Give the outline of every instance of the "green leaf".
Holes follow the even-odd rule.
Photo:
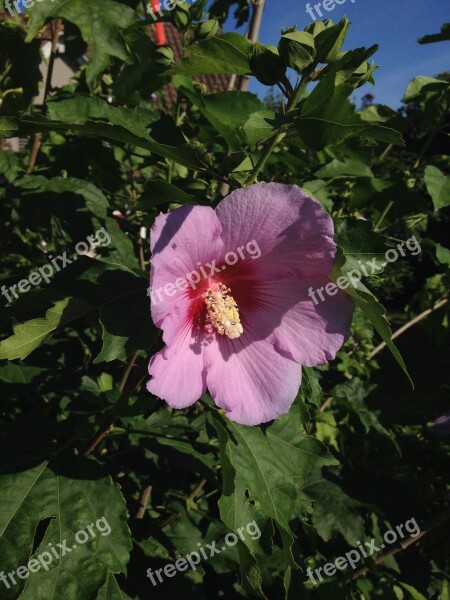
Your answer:
[[[417,589],[410,585],[399,581],[399,585],[409,593],[412,600],[427,600],[426,596],[425,596],[417,590]]]
[[[429,92],[439,92],[449,87],[449,82],[431,77],[427,76],[417,76],[409,83],[402,101],[405,102],[410,102],[416,100],[424,99]]]
[[[374,232],[372,228],[372,223],[360,220],[347,218],[347,219],[342,218],[335,221],[335,240],[339,247],[344,251],[345,261],[341,266],[342,273],[347,274],[353,270],[357,270],[363,278],[365,269],[370,275],[375,273],[379,274],[383,271],[386,265],[386,258],[385,254],[389,247],[386,243],[386,238]]]
[[[369,290],[360,282],[357,290],[351,286],[346,288],[346,293],[352,298],[355,303],[364,313],[388,347],[401,368],[408,378],[412,386],[415,387],[400,353],[392,340],[392,331],[386,316],[386,309],[380,304]]]
[[[144,211],[149,211],[155,207],[163,204],[174,203],[178,204],[191,203],[195,200],[194,197],[172,184],[161,180],[156,180],[147,182],[145,191],[140,197],[137,202],[138,209]]]
[[[337,484],[327,480],[320,480],[322,481],[312,483],[308,488],[308,493],[315,501],[312,513],[312,523],[317,532],[325,542],[329,542],[336,534],[340,533],[348,544],[352,546],[356,545],[357,541],[364,538],[364,520],[356,509],[362,507],[361,503],[347,495]]]
[[[425,169],[424,177],[426,188],[432,199],[436,211],[449,205],[450,205],[450,177],[445,175],[441,170],[434,166],[428,165]]]
[[[14,181],[18,175],[23,170],[20,159],[17,153],[12,151],[4,150],[0,152],[0,172],[6,179],[10,184]]]
[[[260,110],[251,114],[242,126],[242,128],[246,141],[250,145],[254,145],[265,140],[273,133],[277,123],[277,115],[272,111],[266,109],[264,110]]]
[[[385,428],[380,421],[381,411],[375,410],[366,405],[365,398],[377,387],[363,382],[358,378],[355,378],[342,384],[338,384],[333,390],[333,397],[338,399],[338,401],[343,407],[344,412],[346,416],[353,413],[361,423],[367,435],[372,429],[384,437],[391,441],[400,456],[401,451],[396,439],[394,432]]]
[[[226,426],[214,416],[214,425],[218,433],[223,471],[223,492],[219,504],[223,522],[234,531],[254,520],[258,522],[260,529],[263,521],[270,517],[278,526],[285,551],[286,561],[295,566],[291,548],[294,538],[289,525],[294,508],[309,502],[301,488],[306,484],[311,471],[321,466],[335,464],[335,461],[319,441],[304,434],[301,425],[299,407],[294,405],[288,415],[281,416],[263,432],[260,428],[243,426],[227,421]],[[254,540],[246,539],[245,543],[253,556],[261,552],[260,546]]]
[[[321,94],[320,83],[305,102],[299,118],[295,120],[295,125],[302,140],[312,149],[319,150],[331,145],[337,145],[350,138],[367,138],[404,146],[401,134],[394,130],[384,126],[363,121],[350,102],[347,97],[352,88],[347,85],[338,86],[331,91],[331,98],[329,95],[331,83],[327,83],[327,86]]]
[[[201,152],[197,147],[186,143],[175,146],[165,144],[152,137],[149,132],[153,129],[160,135],[156,128],[163,122],[165,139],[174,132],[168,130],[167,119],[160,118],[158,113],[142,108],[131,109],[119,107],[112,107],[98,97],[79,97],[48,102],[50,119],[37,116],[23,116],[19,119],[7,117],[0,117],[0,137],[9,137],[45,131],[72,131],[78,134],[120,144],[127,143],[173,160],[192,169],[203,169],[207,166]],[[182,135],[179,129],[175,127],[175,132]]]
[[[353,158],[348,158],[343,161],[334,158],[330,163],[321,168],[315,172],[315,176],[321,178],[327,178],[332,177],[332,178],[353,176],[354,177],[374,177],[372,170],[363,161]]]
[[[40,374],[44,372],[44,369],[38,367],[19,365],[9,363],[4,366],[0,367],[0,380],[9,384],[29,384]]]
[[[123,30],[132,26],[138,19],[134,10],[125,4],[109,0],[97,0],[93,3],[88,4],[83,0],[51,0],[51,2],[35,2],[33,6],[29,11],[30,21],[28,28],[27,42],[33,40],[48,19],[58,17],[69,21],[78,27],[85,42],[91,45],[92,55],[87,66],[86,75],[89,86],[93,91],[99,77],[111,63],[113,58],[117,58],[126,62],[132,62],[122,34]]]
[[[171,74],[194,76],[213,73],[225,73],[230,74],[245,75],[250,73],[248,54],[250,43],[247,39],[240,35],[235,33],[227,33],[220,36],[203,40],[198,44],[189,47],[181,62],[172,69]]]
[[[367,264],[368,259],[375,260],[375,265],[380,269],[385,267],[385,256],[382,250],[382,238],[377,234],[371,232],[369,224],[359,221],[350,223],[350,227],[354,229],[354,240],[352,234],[349,235],[348,224],[344,219],[341,223],[339,218],[336,222],[336,242],[340,248],[331,277],[336,283],[341,275],[349,273],[353,267],[362,277],[364,273],[361,268],[360,261]],[[345,288],[346,293],[350,296],[358,307],[362,310],[388,347],[396,360],[413,385],[412,379],[398,350],[392,340],[392,332],[385,316],[387,311],[376,299],[370,291],[359,281],[356,288],[351,284]]]
[[[120,588],[116,579],[116,578],[112,572],[109,572],[105,583],[99,590],[96,600],[131,600],[131,597],[122,590]]]
[[[450,267],[450,249],[447,248],[438,243],[437,245],[436,243],[436,257],[441,264],[444,264]]]
[[[87,314],[93,310],[92,306],[86,302],[69,298],[66,298],[55,303],[53,307],[48,310],[45,317],[31,320],[14,326],[14,334],[0,343],[0,359],[7,359],[11,360],[24,358],[41,345],[47,336],[60,327],[83,315]]]
[[[350,23],[346,17],[343,17],[337,24],[327,28],[315,37],[315,45],[317,53],[316,61],[323,63],[332,62],[337,59],[340,50],[345,40]]]
[[[434,34],[426,35],[418,39],[418,42],[421,44],[436,43],[434,42],[446,41],[450,40],[450,23],[446,23],[442,25],[440,33]]]
[[[223,92],[214,94],[204,95],[195,92],[195,90],[182,86],[181,88],[183,92],[195,106],[197,106],[205,117],[221,135],[227,142],[230,150],[235,152],[241,150],[243,145],[243,141],[240,129],[245,123],[251,114],[263,108],[262,104],[256,96],[247,92]]]
[[[26,599],[66,597],[81,600],[95,593],[106,580],[109,572],[125,572],[131,548],[130,534],[126,521],[126,509],[122,495],[107,473],[94,461],[83,459],[64,459],[60,457],[43,460],[42,455],[52,450],[40,433],[49,435],[50,426],[42,415],[30,414],[13,426],[9,425],[2,430],[0,480],[3,496],[0,512],[0,553],[2,557],[2,566],[11,571],[22,565],[26,566],[31,558],[38,561],[25,581],[18,579],[14,592]],[[46,552],[44,560],[46,567],[38,559]],[[39,525],[41,534],[35,534]]]

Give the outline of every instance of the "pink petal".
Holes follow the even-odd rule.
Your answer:
[[[205,349],[205,365],[207,369],[207,386],[217,406],[227,411],[228,418],[243,425],[257,425],[271,420],[288,411],[296,396],[301,382],[301,367],[289,358],[281,354],[266,340],[253,341],[250,334],[244,333],[238,340],[231,340],[223,336],[217,336]]]
[[[156,326],[163,329],[166,343],[172,342],[177,333],[177,329],[183,326],[192,300],[191,295],[195,286],[189,285],[189,274],[195,271],[199,272],[199,266],[205,266],[221,254],[223,243],[220,236],[221,226],[212,208],[186,205],[172,212],[158,216],[151,230],[151,242],[152,258],[151,265],[152,317]],[[184,280],[184,284],[179,283],[177,288],[177,280]],[[195,276],[190,278],[197,281]]]
[[[206,386],[203,355],[201,347],[192,331],[192,327],[185,326],[171,344],[152,357],[149,366],[149,372],[152,378],[146,385],[149,392],[162,399],[175,408],[186,408],[196,402],[206,392]]]
[[[247,310],[243,319],[243,326],[252,332],[255,339],[268,339],[279,350],[289,355],[298,363],[307,366],[315,366],[333,360],[337,352],[350,334],[349,329],[351,324],[354,305],[350,298],[340,289],[336,295],[328,295],[323,289],[331,281],[326,277],[320,276],[303,280],[293,277],[265,282],[258,288],[253,310]],[[315,291],[321,288],[325,300],[321,302],[320,297]],[[316,304],[308,293],[311,288],[315,292]]]
[[[273,183],[267,184],[256,184],[247,188],[236,190],[218,204],[216,213],[223,229],[224,253],[233,252],[255,239],[262,253],[261,257],[254,261],[260,271],[262,269],[266,278],[270,275],[277,277],[293,274],[304,276],[319,274],[329,275],[337,248],[333,240],[334,228],[331,217],[323,211],[319,203],[311,198],[299,187]],[[249,252],[242,250],[248,258]]]

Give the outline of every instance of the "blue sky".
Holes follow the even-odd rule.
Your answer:
[[[405,89],[410,80],[417,75],[435,75],[440,72],[450,69],[450,42],[442,42],[437,44],[419,45],[416,39],[426,34],[437,33],[443,23],[450,20],[450,0],[353,0],[346,0],[344,4],[338,5],[331,12],[321,11],[335,22],[345,15],[350,19],[351,26],[343,49],[351,49],[362,46],[369,46],[376,43],[381,47],[371,59],[380,67],[375,73],[376,86],[368,84],[356,91],[352,98],[359,106],[359,99],[366,93],[374,94],[376,103],[387,104],[397,109]],[[313,21],[305,9],[307,2],[303,0],[267,0],[260,37],[263,43],[277,45],[281,28],[296,25],[300,30]],[[268,89],[253,79],[249,89],[262,97]],[[230,19],[226,27],[228,31],[234,29],[234,21]],[[319,0],[313,0],[310,5],[317,4]]]

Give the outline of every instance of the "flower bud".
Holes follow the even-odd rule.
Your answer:
[[[314,38],[312,34],[305,31],[298,31],[294,29],[284,32],[278,46],[280,56],[284,64],[298,71],[302,71],[312,63],[316,54],[314,43]]]
[[[250,66],[254,74],[261,83],[269,86],[277,84],[284,76],[286,72],[286,67],[283,63],[278,53],[278,49],[273,46],[265,46],[258,42],[257,42],[250,47],[249,56]]]
[[[184,32],[187,28],[191,20],[191,16],[187,3],[177,4],[175,9],[173,11],[173,22],[177,29]]]
[[[174,57],[173,49],[166,45],[161,45],[163,46],[159,46],[155,49],[153,54],[155,63],[163,67],[169,67],[175,62]]]
[[[343,17],[339,23],[327,28],[315,37],[315,45],[317,53],[317,60],[321,63],[326,63],[333,62],[338,58],[340,50],[344,42],[349,26],[349,22],[347,18]]]
[[[315,37],[325,29],[325,23],[322,21],[317,21],[315,22],[310,24],[303,30],[311,34]]]
[[[209,20],[199,23],[196,33],[197,39],[201,40],[206,39],[210,37],[214,37],[219,29],[219,24],[218,20],[214,19]]]

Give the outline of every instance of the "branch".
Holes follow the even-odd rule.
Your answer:
[[[391,339],[393,340],[400,336],[406,331],[421,321],[432,313],[440,308],[445,305],[448,301],[447,299],[443,299],[436,304],[432,309],[428,309],[411,320],[399,329],[393,334]],[[369,357],[371,359],[375,356],[386,347],[387,343],[383,342],[373,350]]]
[[[140,519],[144,518],[147,507],[151,496],[152,491],[152,487],[153,486],[149,485],[143,489],[140,499],[139,504],[139,509],[136,514],[136,519]]]
[[[187,499],[187,501],[193,501],[198,495],[200,493],[207,482],[207,479],[202,479],[199,483],[190,494]],[[169,524],[173,523],[180,515],[180,511],[176,511],[160,523],[159,527],[162,529]]]
[[[115,422],[118,418],[123,410],[127,405],[130,397],[142,383],[145,378],[148,377],[146,365],[142,365],[134,381],[124,387],[121,395],[116,403],[109,412],[105,419],[104,423],[95,437],[86,449],[82,452],[82,456],[86,457],[94,451],[100,442],[108,436],[112,429]],[[130,365],[128,365],[127,370],[131,371]]]
[[[54,23],[54,28],[52,38],[52,43],[51,50],[46,78],[45,89],[42,104],[41,113],[45,115],[45,105],[47,97],[50,91],[54,65],[58,50],[59,35],[63,27],[62,20],[57,18]],[[27,174],[31,173],[34,168],[41,144],[42,140],[42,133],[36,133],[33,140],[33,144],[27,169]]]
[[[426,526],[417,536],[408,538],[400,543],[395,547],[381,555],[375,560],[375,564],[380,564],[388,558],[407,548],[418,541],[423,537],[428,534],[434,529],[445,522],[450,516],[450,508],[441,513],[431,520],[429,522]],[[344,583],[348,583],[366,574],[371,569],[368,567],[362,567],[353,574],[352,578]]]

